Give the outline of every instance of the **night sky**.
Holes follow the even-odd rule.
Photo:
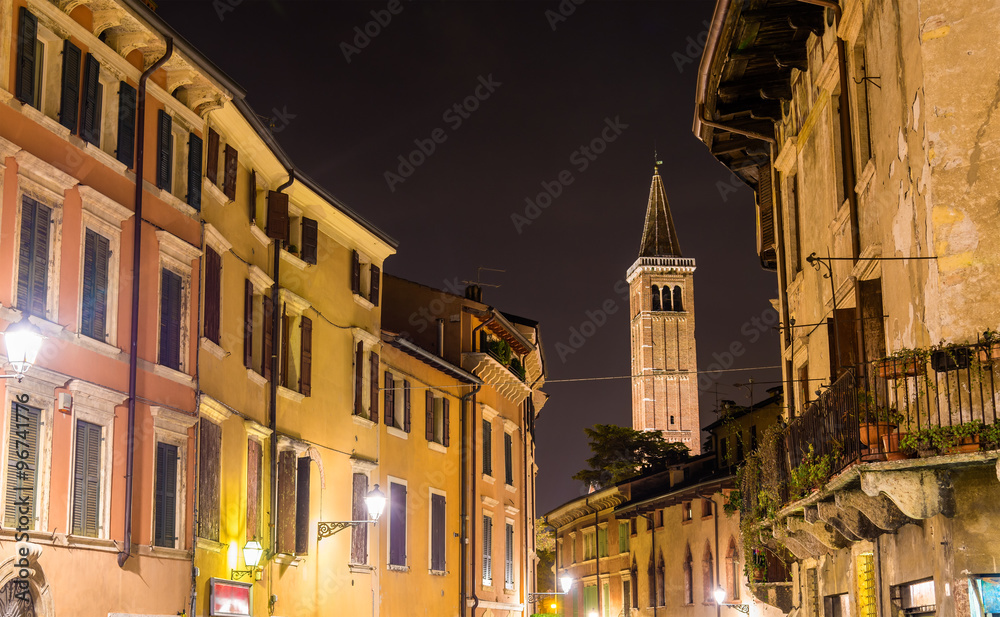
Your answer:
[[[434,286],[476,279],[479,266],[506,272],[481,271],[485,302],[503,310],[540,321],[549,380],[628,375],[629,367],[628,299],[620,293],[625,272],[637,257],[656,146],[684,257],[696,257],[695,298],[700,370],[728,359],[712,358],[737,344],[733,367],[778,365],[777,317],[767,300],[777,295],[775,274],[763,271],[755,254],[753,198],[691,133],[697,66],[714,3],[709,0],[612,1],[402,2],[235,0],[159,0],[159,14],[247,91],[247,101],[263,117],[272,119],[275,134],[298,167],[399,242],[399,252],[385,263],[386,272]],[[589,452],[583,428],[598,423],[631,424],[628,379],[547,384],[550,397],[538,423],[538,514],[584,492],[570,476],[583,467]],[[779,378],[776,370],[722,374],[700,393],[703,425],[715,419],[716,398],[748,402],[747,390],[732,386],[752,376],[759,383]],[[604,323],[596,311],[604,305],[615,308]],[[411,156],[418,140],[432,154]],[[768,384],[755,386],[754,399],[761,399]],[[527,198],[548,206],[532,210]],[[416,165],[401,168],[400,155]],[[573,338],[571,328],[591,335]]]

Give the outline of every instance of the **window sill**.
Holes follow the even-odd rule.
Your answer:
[[[201,348],[203,349],[219,360],[222,360],[229,354],[217,344],[206,337],[201,337],[200,342]]]
[[[88,142],[84,142],[83,148],[85,153],[112,169],[121,175],[125,175],[128,170],[128,166],[117,159],[100,148]]]
[[[202,188],[203,195],[207,195],[212,197],[217,202],[221,205],[225,205],[231,202],[221,189],[216,184],[212,182],[206,177],[203,177]]]
[[[200,537],[196,537],[196,549],[209,551],[220,555],[228,547],[224,544],[210,539]]]
[[[145,190],[152,195],[183,214],[191,218],[197,218],[198,213],[196,209],[175,196],[171,193],[158,187],[150,182],[144,180],[143,185]]]
[[[16,104],[20,105],[20,112],[25,116],[33,120],[51,132],[64,139],[68,140],[71,134],[70,129],[66,128],[53,119],[49,117],[39,110],[30,105],[22,103],[19,100]]]
[[[693,521],[693,519],[688,519],[686,520],[682,520],[681,523],[683,525],[691,524]]]
[[[82,334],[75,335],[76,343],[81,347],[113,359],[124,359],[123,356],[127,356],[122,350],[115,346]]]
[[[297,403],[301,402],[305,399],[305,395],[290,389],[279,385],[277,389],[279,396],[287,398]]]
[[[153,374],[170,380],[183,385],[193,386],[194,382],[194,378],[186,373],[162,365],[149,363],[140,359],[139,365],[151,365]]]
[[[305,561],[305,556],[289,554],[287,553],[280,553],[273,557],[273,562],[283,565],[289,565],[295,567],[297,567]]]
[[[39,327],[43,334],[46,334],[54,338],[58,338],[65,331],[66,327],[61,325],[33,315],[29,315],[29,322]]]
[[[366,574],[370,574],[374,573],[374,567],[369,565],[361,564],[350,564],[348,565],[350,573]]]
[[[304,261],[296,255],[283,248],[281,254],[282,259],[297,269],[304,271],[310,264]]]
[[[390,435],[404,440],[408,439],[408,434],[404,431],[394,426],[387,426],[387,433]]]
[[[492,476],[488,474],[484,473],[482,476],[482,480],[484,483],[492,485],[495,484],[495,478]]]
[[[139,548],[139,555],[149,556],[159,558],[178,560],[190,560],[192,556],[191,551],[173,548],[141,545]]]
[[[63,538],[65,539],[65,546],[72,548],[88,548],[102,550],[118,550],[113,540],[79,535],[66,534]],[[61,535],[62,534],[54,534],[54,540]]]
[[[447,576],[449,572],[445,571],[435,570],[431,569],[433,570],[429,570],[429,574],[433,576]]]
[[[374,428],[377,424],[376,422],[371,420],[364,416],[352,413],[352,419],[354,423],[367,428]]]
[[[248,368],[247,373],[248,379],[259,386],[263,387],[267,384],[267,380],[261,375],[252,369]]]
[[[508,492],[512,493],[516,493],[517,490],[516,487],[510,484],[505,484],[505,490]]]
[[[355,303],[367,310],[371,310],[374,308],[374,304],[366,298],[356,293],[353,296]]]
[[[439,453],[446,454],[448,450],[445,446],[435,442],[427,442],[428,449]]]
[[[410,568],[408,566],[389,564],[387,567],[389,571],[404,572],[409,572]]]
[[[258,227],[255,223],[251,222],[250,227],[250,232],[262,245],[266,246],[270,244],[272,239],[267,236],[265,232]]]

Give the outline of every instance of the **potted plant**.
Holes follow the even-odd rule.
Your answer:
[[[905,418],[897,410],[878,403],[872,394],[864,390],[858,390],[858,417],[860,434],[859,438],[862,443],[870,448],[878,449],[881,437],[895,431]]]
[[[935,452],[932,442],[932,436],[931,429],[922,429],[917,431],[908,433],[901,437],[899,443],[899,449],[901,453],[908,455],[918,454],[922,457],[933,456]]]
[[[920,371],[923,361],[923,354],[915,350],[904,349],[892,354],[891,356],[875,361],[878,369],[879,376],[885,378],[897,378],[917,375]]]
[[[1000,333],[988,328],[983,334],[980,340],[979,345],[978,358],[980,362],[987,363],[1000,358]]]
[[[293,244],[292,244],[287,247],[287,251],[292,254],[294,255],[298,255],[299,250],[297,246]]]
[[[897,431],[891,431],[881,435],[882,447],[887,460],[891,461],[909,458],[915,455],[915,451],[911,452],[907,451],[902,448],[901,443],[909,433]]]
[[[974,420],[969,422],[949,427],[950,431],[957,442],[949,448],[949,453],[960,452],[968,453],[978,451],[980,448],[979,444],[980,440],[980,433],[982,429],[982,422],[978,420]]]
[[[979,434],[980,448],[983,450],[993,450],[1000,449],[1000,424],[985,424],[980,426]]]

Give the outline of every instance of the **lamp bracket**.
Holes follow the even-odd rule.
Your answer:
[[[362,521],[333,521],[319,522],[317,531],[318,539],[329,537],[345,529],[354,527],[365,524],[375,524],[374,520],[364,520]]]

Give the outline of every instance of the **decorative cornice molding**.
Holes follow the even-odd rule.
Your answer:
[[[249,436],[258,438],[265,441],[273,432],[270,428],[264,426],[255,421],[245,417],[244,422],[244,428]]]
[[[199,417],[179,412],[162,406],[151,406],[150,411],[155,428],[174,434],[179,437],[186,438],[188,437],[187,431],[197,423]]]
[[[205,394],[199,395],[199,404],[198,408],[199,414],[205,417],[214,423],[220,424],[232,416],[233,412],[217,400]]]
[[[248,269],[248,277],[251,282],[256,293],[261,293],[272,286],[273,286],[274,282],[262,269],[254,265],[250,265]]]
[[[199,258],[202,254],[202,250],[194,246],[165,230],[157,230],[155,233],[159,243],[160,252],[181,262],[187,267],[190,267],[191,262]]]
[[[205,240],[206,246],[210,247],[220,254],[227,252],[232,248],[232,244],[221,234],[216,227],[209,223],[205,223],[204,227],[205,235]]]
[[[81,198],[83,210],[92,214],[111,225],[120,229],[123,222],[132,216],[133,212],[121,204],[90,186],[80,185],[78,189]]]
[[[307,309],[311,307],[311,304],[305,299],[286,288],[281,288],[279,291],[279,298],[281,302],[285,303],[290,312],[299,315]]]
[[[15,158],[18,164],[18,173],[36,182],[51,191],[63,196],[65,192],[78,184],[78,180],[72,176],[24,150],[16,152]]]

